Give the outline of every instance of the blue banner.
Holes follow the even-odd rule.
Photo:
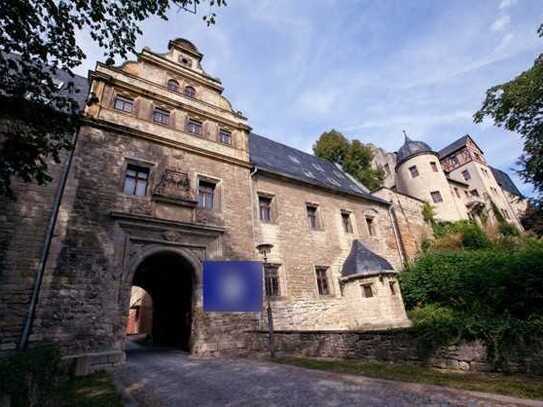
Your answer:
[[[209,312],[260,312],[262,309],[262,299],[263,295],[262,288],[262,263],[254,261],[205,261],[203,265],[203,295],[204,311]]]

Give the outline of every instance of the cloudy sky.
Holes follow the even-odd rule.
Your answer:
[[[508,172],[525,194],[532,195],[531,187],[521,183],[513,170],[522,146],[519,136],[485,123],[475,126],[471,117],[479,107],[487,88],[510,79],[530,66],[542,48],[543,40],[538,39],[536,31],[543,18],[542,0],[445,0],[228,0],[228,7],[219,11],[217,24],[209,29],[196,15],[172,10],[169,21],[149,20],[143,26],[144,34],[138,44],[160,52],[166,52],[168,39],[184,37],[194,42],[205,55],[203,64],[206,71],[222,80],[226,94],[236,109],[244,112],[255,132],[309,152],[315,140],[323,131],[333,128],[340,130],[348,137],[375,144],[391,151],[397,150],[403,142],[402,130],[406,130],[410,137],[427,142],[437,150],[464,134],[471,134],[484,151],[491,164]],[[88,61],[77,71],[81,74],[94,67],[96,59],[104,59],[99,49],[83,36]]]

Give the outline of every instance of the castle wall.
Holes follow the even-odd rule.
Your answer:
[[[259,194],[272,198],[273,222],[265,223],[258,219],[258,203],[255,207],[255,238],[257,242],[271,243],[275,246],[268,257],[268,261],[279,266],[281,295],[273,300],[274,324],[275,329],[348,329],[370,325],[392,325],[406,322],[405,310],[394,303],[402,304],[400,295],[393,297],[381,290],[374,298],[362,298],[359,285],[343,287],[340,281],[342,264],[350,251],[353,239],[360,239],[368,247],[391,262],[397,269],[401,269],[401,262],[387,206],[344,195],[336,194],[307,185],[297,184],[258,173],[254,179],[253,190],[254,202],[257,203]],[[319,295],[315,271],[318,266],[328,267],[328,279],[330,286],[330,295]],[[311,230],[307,220],[306,203],[318,205],[318,214],[321,227],[317,230]],[[349,212],[353,230],[352,234],[345,232],[342,222],[342,211]],[[374,234],[370,236],[365,216],[372,217]],[[385,283],[375,283],[375,287],[380,287]]]

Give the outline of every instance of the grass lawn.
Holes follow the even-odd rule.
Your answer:
[[[444,371],[405,363],[399,364],[380,362],[370,362],[351,360],[331,360],[287,357],[283,357],[273,360],[279,363],[293,365],[306,368],[358,375],[369,377],[424,384],[441,385],[459,389],[492,393],[522,398],[543,399],[543,378],[538,377],[489,373],[467,373]]]
[[[82,377],[75,377],[71,378],[59,388],[55,398],[58,400],[58,406],[65,407],[103,407],[123,407],[123,402],[117,390],[112,381],[110,373],[98,373],[93,375]]]

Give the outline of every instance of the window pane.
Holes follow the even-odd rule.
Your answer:
[[[124,193],[132,195],[135,194],[135,179],[131,177],[127,177],[125,178],[124,189]]]
[[[200,181],[199,184],[198,202],[200,207],[205,208],[212,209],[214,206],[214,196],[215,184],[208,182],[204,181]]]
[[[220,130],[219,135],[219,139],[221,143],[227,144],[231,144],[231,133],[228,131],[224,130]]]
[[[375,234],[374,224],[374,220],[373,217],[366,217],[366,221],[368,229],[368,232],[370,236],[374,236]]]
[[[138,180],[136,184],[136,188],[135,195],[138,196],[145,196],[146,192],[146,190],[147,182],[142,180]]]

